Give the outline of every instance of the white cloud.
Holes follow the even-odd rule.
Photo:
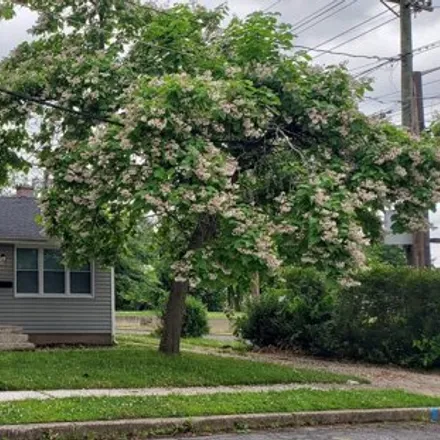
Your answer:
[[[31,37],[27,31],[32,26],[36,19],[36,14],[35,14],[24,8],[19,8],[16,17],[10,21],[0,21],[0,58],[6,57],[8,53],[20,43],[24,41],[30,40]]]

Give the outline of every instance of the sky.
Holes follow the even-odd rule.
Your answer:
[[[387,57],[395,57],[400,51],[399,20],[389,10],[378,0],[312,0],[229,0],[228,6],[232,15],[243,17],[255,11],[267,9],[271,12],[279,12],[281,21],[292,24],[297,35],[295,44],[310,47],[314,47],[367,20],[371,20],[364,25],[320,47],[320,49],[330,49],[341,43],[388,21],[389,23],[335,50],[339,52],[361,55]],[[391,111],[390,116],[395,123],[400,124],[399,102],[400,96],[400,63],[393,63],[372,73],[374,91],[368,94],[372,99],[366,99],[361,105],[361,109],[369,115],[380,111]],[[7,22],[0,22],[0,58],[6,56],[10,50],[20,43],[30,38],[27,31],[37,17],[24,8],[20,8],[14,20]],[[434,11],[417,14],[413,21],[413,44],[415,48],[432,43],[440,39],[440,0],[433,0]],[[431,99],[425,99],[425,114],[428,122],[440,108],[440,70],[424,77],[424,96]],[[313,61],[323,65],[342,63],[347,63],[348,68],[356,73],[364,71],[359,67],[372,63],[372,60],[351,58],[326,54]],[[422,71],[440,66],[440,47],[415,56],[413,69]],[[330,12],[319,17],[316,11],[330,4],[341,4],[331,10],[336,14],[326,17]],[[213,8],[224,2],[223,0],[198,0],[201,5]],[[433,232],[433,236],[440,237],[440,214],[432,214],[432,221],[439,228]],[[316,19],[301,27],[297,24],[311,13]],[[440,266],[440,245],[434,245],[432,251]],[[382,15],[374,19],[373,17],[382,13]],[[166,2],[174,2],[171,0],[162,0]]]

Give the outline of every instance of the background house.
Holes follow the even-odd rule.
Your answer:
[[[114,331],[114,270],[97,267],[93,262],[80,268],[65,268],[61,262],[61,254],[55,242],[44,235],[41,227],[35,221],[39,208],[31,188],[19,187],[14,197],[0,197],[0,326],[16,326],[22,328],[24,333],[29,334],[29,340],[38,345],[69,344],[89,344],[108,345],[113,343]]]

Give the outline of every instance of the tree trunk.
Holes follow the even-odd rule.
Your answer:
[[[179,282],[173,281],[164,319],[163,328],[159,350],[162,353],[174,355],[179,354],[180,350],[180,341],[183,318],[185,307],[185,298],[189,291],[189,282]],[[189,250],[196,250],[201,248],[217,234],[217,220],[215,216],[206,214],[200,216],[198,224],[192,234],[189,244]]]
[[[161,353],[176,355],[180,353],[180,342],[181,332],[185,307],[185,299],[189,289],[188,282],[180,282],[172,281],[171,292],[167,304],[163,325],[161,340],[159,350]]]
[[[252,276],[251,285],[251,291],[252,297],[257,298],[260,296],[260,279],[259,272],[255,272]]]

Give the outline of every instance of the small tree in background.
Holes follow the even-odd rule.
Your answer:
[[[395,267],[403,267],[407,266],[407,260],[406,255],[404,249],[398,246],[388,245],[383,244],[375,244],[368,247],[366,251],[367,261],[368,266],[372,267],[384,265],[387,265]]]
[[[115,287],[117,298],[117,308],[142,309],[149,309],[158,310],[164,303],[166,299],[166,294],[165,287],[160,278],[158,250],[154,247],[154,225],[146,221],[142,226],[138,228],[138,232],[135,236],[130,238],[127,243],[125,252],[119,254],[115,266]]]

